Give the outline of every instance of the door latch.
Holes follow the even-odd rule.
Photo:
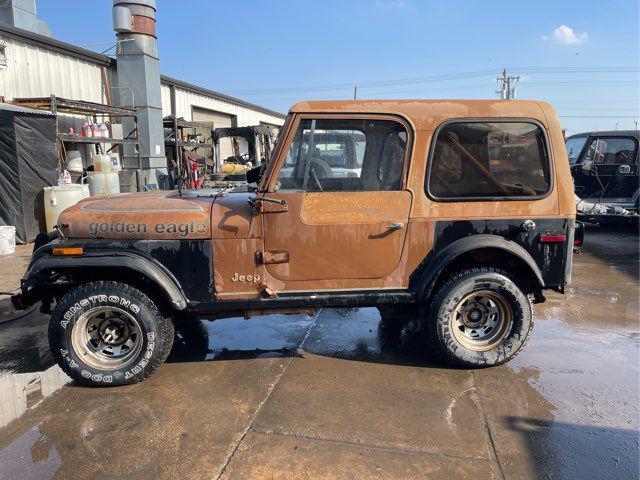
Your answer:
[[[397,223],[389,225],[385,225],[385,229],[392,231],[400,230],[404,228],[404,224],[400,222]]]
[[[289,251],[257,251],[255,255],[256,264],[260,265],[261,264],[274,264],[289,263]]]

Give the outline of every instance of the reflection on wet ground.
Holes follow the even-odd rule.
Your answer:
[[[638,237],[627,233],[589,231],[585,252],[575,257],[574,282],[565,296],[550,294],[547,303],[538,306],[535,330],[525,350],[507,366],[475,371],[448,369],[428,357],[413,334],[380,324],[376,308],[323,310],[318,317],[273,315],[246,320],[237,318],[188,324],[181,329],[168,364],[143,384],[109,389],[90,389],[74,385],[52,362],[46,341],[47,318],[36,311],[17,320],[0,324],[0,478],[100,477],[273,478],[456,478],[474,475],[480,478],[630,478],[638,477],[639,439],[638,402],[640,395],[637,257]]]

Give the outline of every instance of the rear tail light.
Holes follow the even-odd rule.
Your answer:
[[[566,235],[562,234],[558,234],[556,235],[541,235],[540,238],[540,243],[562,243],[566,242],[567,238]]]

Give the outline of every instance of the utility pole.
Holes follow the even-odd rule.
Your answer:
[[[358,88],[356,84],[354,87],[354,92],[353,99],[356,100],[357,98],[357,88]]]
[[[505,68],[502,73],[498,78],[497,76],[497,81],[502,83],[501,88],[495,91],[501,99],[516,99],[517,95],[516,84],[520,79],[520,76],[512,76],[508,75]]]

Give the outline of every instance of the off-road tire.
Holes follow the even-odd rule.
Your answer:
[[[49,341],[53,354],[63,371],[79,383],[90,386],[116,386],[137,383],[147,378],[164,362],[171,350],[175,334],[172,320],[161,313],[154,302],[143,292],[127,284],[113,281],[98,281],[83,284],[71,290],[61,298],[52,314],[49,326]],[[131,358],[121,365],[103,368],[84,360],[86,354],[76,352],[72,338],[74,330],[81,318],[85,318],[98,309],[107,309],[114,308],[125,312],[139,329],[137,348],[131,351]]]
[[[421,318],[421,327],[431,350],[445,362],[453,366],[469,368],[480,368],[501,365],[515,357],[525,345],[529,337],[534,321],[533,305],[528,295],[522,292],[507,272],[498,268],[484,267],[464,269],[455,274],[439,287],[427,311],[427,315]],[[474,292],[493,292],[503,298],[511,309],[512,317],[511,326],[507,328],[499,344],[487,351],[478,351],[466,347],[458,341],[452,330],[456,308],[463,299]]]

